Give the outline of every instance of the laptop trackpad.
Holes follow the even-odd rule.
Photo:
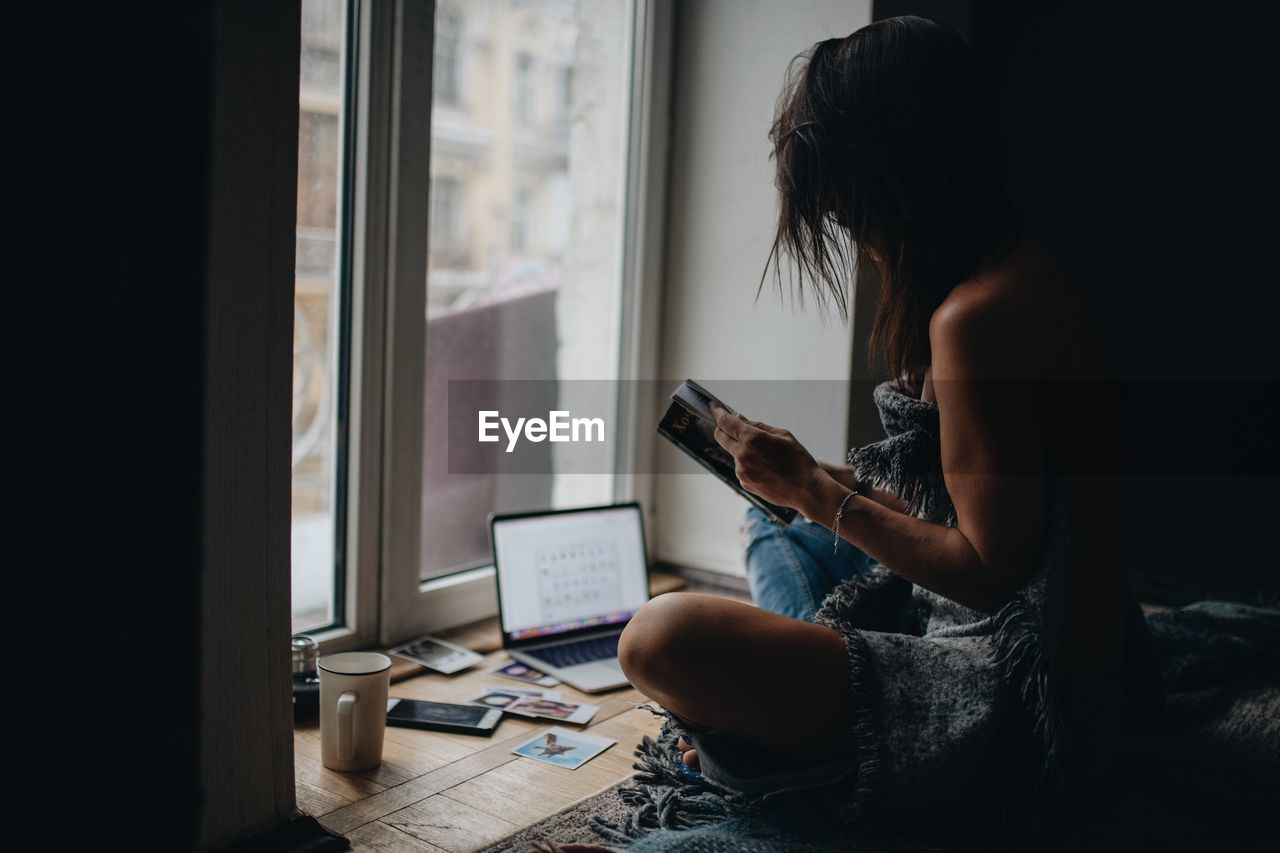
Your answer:
[[[576,665],[567,670],[575,677],[583,679],[589,679],[593,682],[606,682],[611,680],[625,678],[617,659],[616,658],[605,661],[599,661]]]

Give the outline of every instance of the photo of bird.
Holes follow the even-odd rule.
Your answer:
[[[573,771],[618,741],[612,739],[600,737],[559,727],[554,727],[540,734],[533,736],[512,750],[516,754],[535,760],[550,763]]]
[[[549,757],[563,755],[575,749],[577,747],[558,743],[556,735],[549,732],[544,736],[544,742],[540,744],[536,747],[541,755]]]

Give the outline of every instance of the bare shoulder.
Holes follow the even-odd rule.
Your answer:
[[[999,330],[1002,318],[1007,317],[1014,304],[1008,289],[999,281],[971,279],[956,286],[947,296],[931,317],[929,329],[931,341],[936,342],[941,339],[986,334]]]
[[[1074,312],[1067,307],[1072,300],[1069,283],[1044,246],[1032,238],[1023,238],[1015,248],[977,275],[955,286],[932,315],[929,326],[930,347],[934,354],[935,372],[944,371],[956,375],[975,372],[985,374],[993,371],[1003,376],[1026,373],[1037,363],[1054,325],[1050,318],[1064,319]]]

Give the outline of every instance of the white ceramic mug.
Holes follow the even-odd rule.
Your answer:
[[[381,764],[385,729],[391,660],[386,655],[367,652],[344,652],[321,657],[318,662],[320,685],[320,716],[322,764],[329,769],[347,772],[368,770]]]

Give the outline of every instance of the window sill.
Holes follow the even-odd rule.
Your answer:
[[[437,634],[443,631],[496,616],[498,612],[495,572],[491,564],[419,582],[416,587],[416,602],[403,619],[388,619],[392,614],[384,613],[380,639],[383,644],[392,645],[427,634]]]
[[[303,633],[316,641],[319,655],[330,654],[343,651],[367,648],[370,639],[360,635],[349,627],[338,627],[320,631],[308,631]]]
[[[465,584],[473,584],[479,582],[485,582],[494,583],[495,571],[492,564],[488,564],[443,576],[429,579],[420,583],[419,590],[423,595]]]

